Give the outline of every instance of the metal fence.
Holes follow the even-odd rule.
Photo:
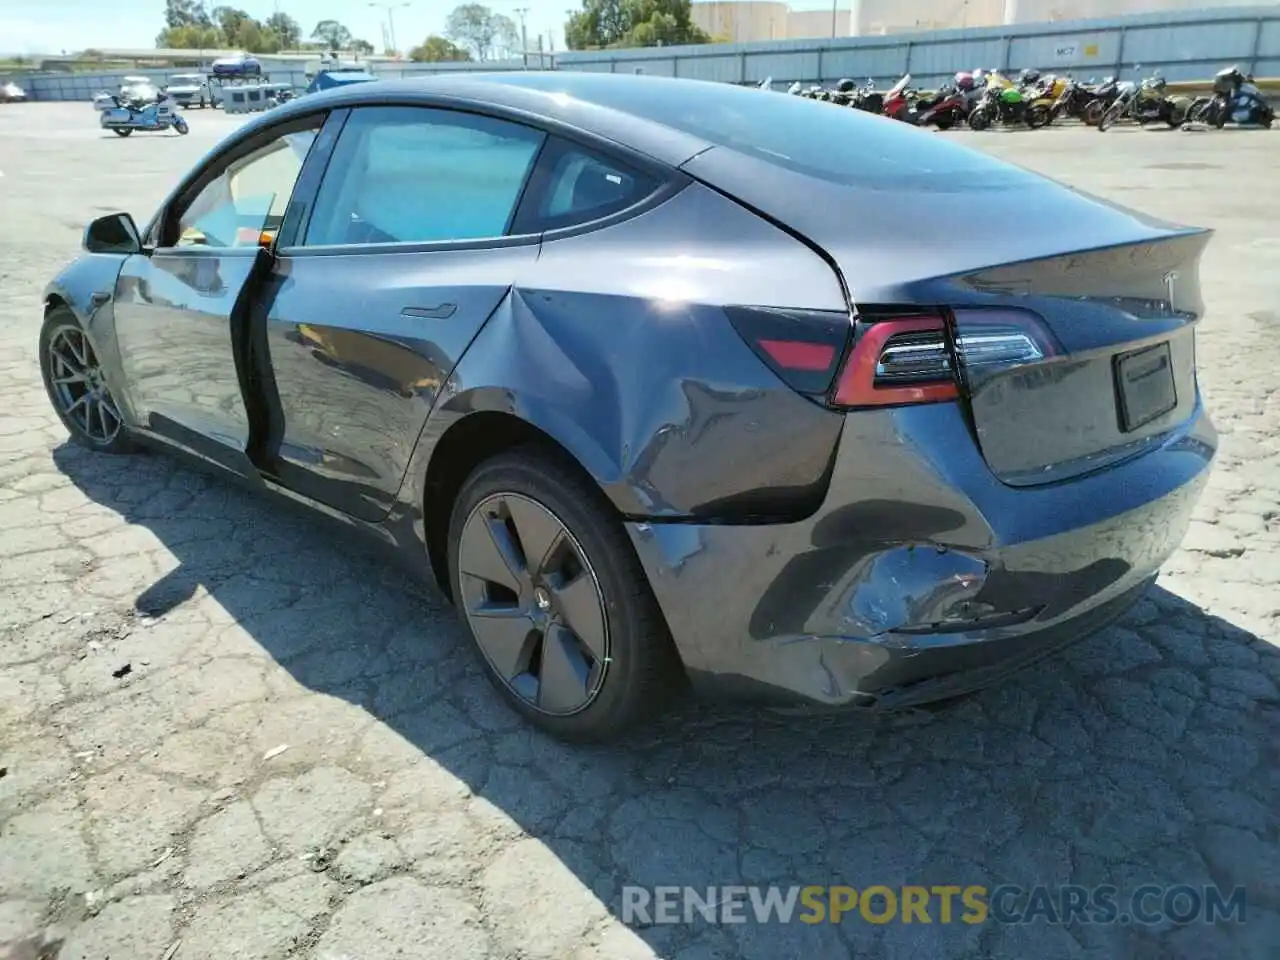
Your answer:
[[[531,53],[527,67],[674,76],[725,82],[830,83],[844,77],[891,83],[910,72],[916,85],[930,87],[960,70],[987,69],[1017,70],[1028,67],[1086,78],[1115,74],[1126,77],[1159,69],[1169,81],[1202,80],[1228,64],[1238,64],[1260,77],[1280,77],[1280,5],[1141,14],[1115,18],[872,36],[623,50],[567,52],[544,56]],[[36,100],[90,100],[98,91],[117,89],[124,73],[101,74],[32,74],[13,78]],[[522,60],[493,63],[378,63],[375,70],[381,78],[479,70],[524,69]],[[272,80],[304,88],[308,78],[296,62],[278,66],[262,58]],[[161,83],[178,70],[127,70],[128,75],[146,75]]]
[[[0,76],[0,82],[11,79],[18,83],[33,101],[91,101],[95,95],[104,91],[117,92],[125,76],[149,78],[157,88],[167,83],[170,77],[200,72],[191,68],[130,68],[98,73],[35,73]],[[524,60],[508,60],[483,64],[465,63],[378,63],[370,69],[382,78],[389,78],[479,69],[505,71],[525,69]],[[273,64],[270,57],[263,57],[264,71],[272,83],[293,85],[298,93],[309,84],[309,77],[298,61],[279,65]],[[538,69],[539,59],[535,53],[529,57],[529,69]],[[552,59],[549,55],[543,58],[548,67],[552,67]]]
[[[919,87],[935,84],[961,70],[1034,68],[1047,72],[1069,73],[1082,78],[1159,70],[1171,81],[1200,80],[1235,62],[1259,76],[1280,76],[1280,5],[1152,13],[1104,19],[962,29],[893,35],[593,52],[570,52],[557,55],[557,69],[662,75],[737,83],[759,82],[770,78],[777,83],[830,83],[842,78],[892,83],[908,72]]]

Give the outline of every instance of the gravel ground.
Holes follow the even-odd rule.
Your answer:
[[[1280,625],[1280,345],[1280,200],[1274,189],[1280,134],[1066,129],[956,137],[1087,190],[1161,216],[1217,228],[1202,274],[1210,312],[1198,341],[1203,389],[1223,435],[1220,458],[1190,534],[1149,598],[1116,627],[995,689],[929,712],[882,720],[782,718],[739,708],[690,704],[626,747],[572,750],[532,734],[500,706],[471,661],[451,614],[361,545],[159,456],[101,459],[70,446],[41,389],[35,354],[42,285],[72,255],[89,217],[122,208],[146,218],[175,178],[236,123],[220,114],[189,112],[192,135],[103,136],[84,103],[0,107],[0,828],[0,955],[80,958],[609,958],[973,957],[1274,958],[1280,955]],[[737,884],[1114,884],[1123,896],[1141,883],[1248,888],[1244,923],[1124,924],[888,923],[623,925],[622,886]]]

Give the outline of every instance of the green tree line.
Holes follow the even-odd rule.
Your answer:
[[[335,20],[324,20],[316,24],[305,44],[301,25],[286,13],[278,12],[259,22],[245,11],[231,6],[214,6],[210,12],[197,0],[165,0],[165,27],[156,38],[157,47],[179,49],[234,49],[256,54],[265,54],[306,47],[328,50],[347,50],[367,54],[375,52],[372,44],[354,37],[348,28]]]

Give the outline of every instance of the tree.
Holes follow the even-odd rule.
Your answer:
[[[168,49],[219,49],[223,43],[223,38],[220,30],[213,26],[188,25],[166,28],[156,38],[156,47]]]
[[[357,54],[367,56],[375,53],[375,48],[373,44],[363,39],[356,39],[351,41],[350,46],[353,51]]]
[[[520,40],[514,22],[507,16],[495,13],[480,3],[465,3],[453,9],[446,21],[446,37],[469,50],[478,61],[492,60],[496,51],[510,52],[519,48]]]
[[[221,32],[225,46],[232,47],[238,45],[237,36],[243,24],[250,22],[254,22],[247,12],[228,6],[218,6],[213,8],[212,13],[213,21]]]
[[[572,13],[565,27],[566,43],[570,49],[613,47],[638,47],[659,45],[698,44],[711,42],[711,37],[693,23],[690,0],[583,0],[583,10]]]
[[[165,18],[166,28],[171,30],[177,28],[195,26],[211,26],[212,23],[199,0],[166,0],[165,7]]]
[[[444,37],[436,35],[429,35],[422,44],[412,49],[409,54],[410,60],[421,62],[469,61],[473,58],[470,52]]]
[[[280,49],[297,49],[301,43],[302,33],[299,23],[287,14],[282,12],[275,12],[264,21],[264,26],[278,38]]]
[[[329,51],[336,51],[346,49],[352,41],[352,34],[346,27],[334,20],[323,20],[318,23],[312,33],[312,39],[322,42]]]

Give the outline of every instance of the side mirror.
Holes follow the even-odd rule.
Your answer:
[[[90,223],[84,233],[83,246],[86,251],[92,253],[134,254],[142,252],[141,237],[135,222],[129,213],[116,213],[97,218]]]

